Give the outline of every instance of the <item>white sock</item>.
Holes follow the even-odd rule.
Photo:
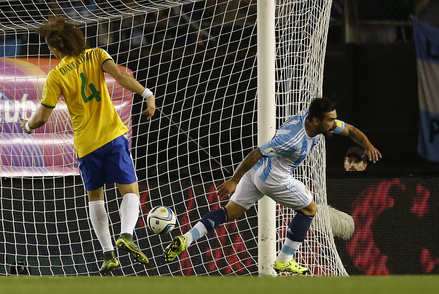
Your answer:
[[[282,262],[288,261],[288,260],[292,259],[295,253],[299,248],[301,246],[302,242],[293,241],[288,238],[286,238],[284,243],[279,254],[277,258]]]
[[[114,249],[111,239],[111,234],[110,236],[108,217],[106,212],[104,200],[99,200],[97,201],[93,201],[89,202],[89,210],[91,223],[95,233],[104,252],[113,251]]]
[[[199,222],[197,222],[197,223],[194,227],[184,234],[187,238],[186,248],[187,247],[189,247],[192,242],[197,240],[207,234],[208,232],[206,228],[203,223]]]
[[[121,233],[127,233],[133,235],[134,230],[138,220],[140,209],[140,199],[137,194],[131,193],[126,193],[123,197],[120,207],[119,212],[121,220]]]

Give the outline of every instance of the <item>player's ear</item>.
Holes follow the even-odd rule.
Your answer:
[[[316,118],[318,117],[313,117],[312,122],[313,125],[318,125],[320,123],[320,119]]]

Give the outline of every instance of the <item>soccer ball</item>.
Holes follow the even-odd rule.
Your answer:
[[[166,206],[156,206],[148,213],[147,218],[147,225],[150,230],[157,234],[166,234],[172,231],[176,224],[176,216],[174,212],[170,208]]]

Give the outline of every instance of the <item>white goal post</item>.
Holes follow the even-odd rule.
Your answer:
[[[120,66],[153,91],[157,98],[157,113],[149,122],[140,114],[146,105],[139,96],[124,90],[107,75],[107,82],[115,107],[130,130],[128,135],[139,181],[141,197],[141,213],[134,237],[152,263],[148,267],[133,263],[125,252],[117,252],[122,266],[111,275],[153,276],[159,275],[272,275],[271,264],[284,239],[293,212],[266,199],[251,209],[239,220],[225,224],[193,245],[172,263],[165,263],[162,254],[164,247],[177,235],[185,232],[207,212],[226,204],[216,197],[216,186],[229,178],[240,161],[254,148],[269,139],[284,120],[307,106],[311,99],[322,94],[324,60],[331,0],[213,0],[199,1],[141,0],[132,1],[102,0],[62,1],[12,0],[0,3],[0,275],[22,274],[68,276],[97,275],[102,251],[89,222],[86,194],[78,171],[68,110],[61,99],[47,124],[30,136],[21,131],[19,117],[30,117],[37,108],[47,74],[59,61],[51,55],[45,43],[33,31],[52,15],[65,15],[78,23],[91,47],[100,47],[106,50]],[[320,209],[297,256],[298,262],[309,267],[312,275],[347,275],[336,249],[326,208],[325,147],[322,141],[294,174],[310,188]],[[176,212],[179,226],[169,235],[156,235],[146,229],[145,222],[148,211],[156,205],[167,205]],[[114,240],[118,237],[120,228],[119,209],[121,198],[113,183],[107,183],[104,188],[111,232]]]
[[[257,119],[258,125],[257,142],[259,146],[271,139],[275,132],[276,128],[275,71],[275,50],[276,46],[275,31],[275,10],[276,6],[274,0],[259,0],[257,4],[257,44],[258,60],[257,77],[258,93],[257,108],[258,114]],[[260,275],[276,275],[271,265],[274,263],[276,254],[276,203],[270,198],[266,196],[258,201],[258,271]]]

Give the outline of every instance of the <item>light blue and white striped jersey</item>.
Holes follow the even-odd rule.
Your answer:
[[[282,182],[285,178],[289,177],[293,170],[301,164],[321,138],[322,134],[310,138],[306,133],[305,126],[305,121],[308,114],[307,108],[296,115],[290,118],[282,124],[272,139],[263,145],[259,147],[263,155],[268,157],[263,157],[255,164],[254,169],[258,171],[260,177],[265,183],[269,178],[276,182]],[[345,126],[344,121],[336,120],[337,124],[334,134],[338,134],[342,132]]]

